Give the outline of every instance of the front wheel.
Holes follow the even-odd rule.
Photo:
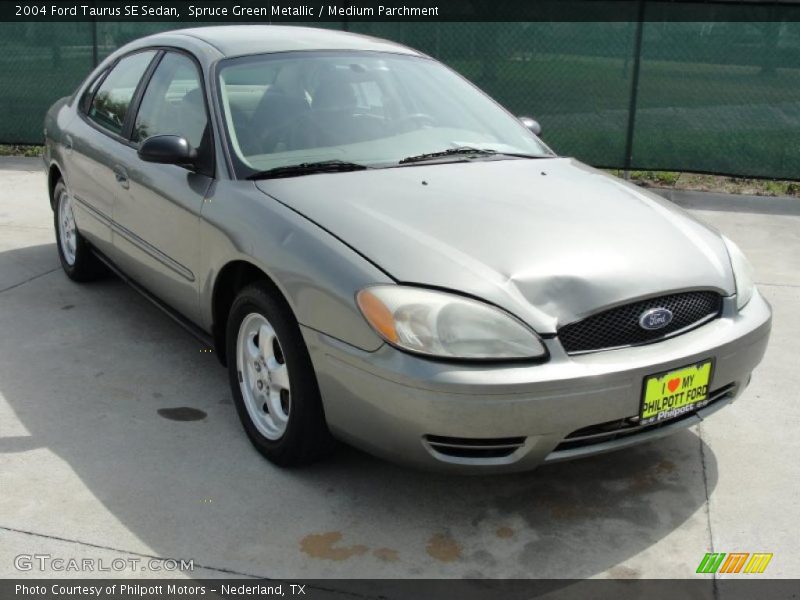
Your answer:
[[[226,340],[230,385],[239,417],[249,438],[258,451],[272,462],[281,466],[293,466],[307,464],[329,453],[333,447],[333,441],[326,424],[319,390],[312,364],[298,325],[291,312],[266,285],[255,284],[244,288],[233,303],[227,325]]]
[[[80,282],[90,281],[99,277],[105,272],[104,266],[91,251],[87,243],[78,231],[75,220],[73,200],[62,180],[57,182],[54,191],[55,204],[54,209],[54,222],[59,259],[64,271],[70,279]]]

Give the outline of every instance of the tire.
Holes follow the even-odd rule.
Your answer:
[[[233,302],[227,323],[226,344],[230,385],[238,415],[251,442],[260,453],[276,465],[287,467],[309,464],[331,453],[335,444],[326,424],[318,384],[311,360],[297,323],[289,308],[266,284],[253,284],[244,288]]]
[[[62,180],[58,180],[54,190],[54,223],[58,255],[62,267],[67,276],[75,282],[87,282],[103,276],[106,272],[105,267],[92,252],[87,242],[80,234],[75,223],[73,211],[73,201]]]

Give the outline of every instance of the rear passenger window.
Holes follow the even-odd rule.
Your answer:
[[[105,69],[85,90],[80,99],[79,108],[83,113],[87,114],[90,109],[92,100],[107,71]]]
[[[95,94],[88,112],[88,117],[104,128],[117,134],[121,134],[127,112],[137,87],[142,77],[156,53],[155,51],[146,51],[127,56],[119,61],[100,86]]]

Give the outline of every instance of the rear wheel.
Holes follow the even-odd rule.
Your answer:
[[[329,453],[333,448],[333,440],[326,425],[316,376],[298,325],[287,306],[265,285],[256,284],[244,288],[233,303],[227,325],[226,340],[230,385],[240,419],[249,438],[258,451],[275,464],[286,466],[307,464]]]
[[[73,200],[62,180],[56,184],[54,191],[54,222],[59,259],[64,271],[70,279],[81,282],[93,280],[102,275],[105,271],[104,266],[91,251],[87,243],[78,231],[75,220]]]

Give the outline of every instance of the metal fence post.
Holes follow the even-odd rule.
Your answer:
[[[624,179],[629,179],[632,162],[633,144],[638,95],[642,44],[645,10],[645,0],[639,0],[638,5],[637,26],[635,34],[634,47],[634,60],[631,87],[626,138],[624,164]]]
[[[97,68],[99,55],[98,42],[97,20],[94,16],[92,19],[92,50],[93,66]]]

